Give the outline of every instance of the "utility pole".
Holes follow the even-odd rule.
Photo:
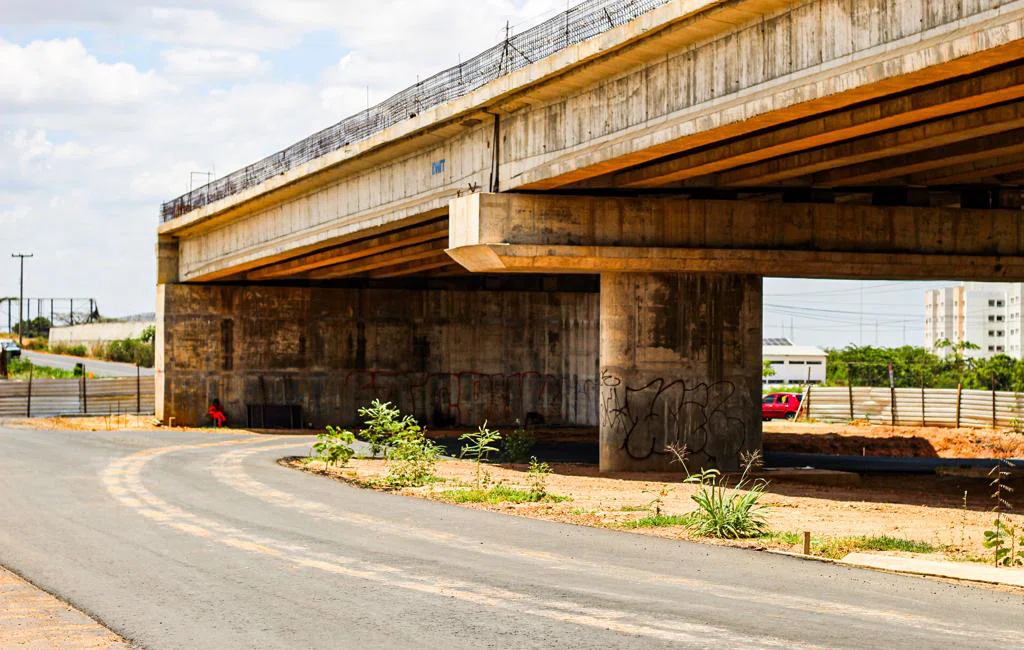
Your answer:
[[[20,254],[12,254],[12,258],[19,258],[20,265],[19,286],[19,320],[18,325],[19,347],[23,346],[23,333],[24,327],[23,312],[24,290],[24,262],[25,258],[33,258],[34,254]]]

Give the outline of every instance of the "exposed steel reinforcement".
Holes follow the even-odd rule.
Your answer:
[[[164,222],[256,185],[297,166],[367,138],[423,111],[463,96],[494,80],[568,47],[624,24],[649,11],[665,4],[670,0],[587,0],[521,33],[514,35],[470,59],[421,81],[366,110],[345,119],[274,154],[165,203],[161,206],[161,221]]]

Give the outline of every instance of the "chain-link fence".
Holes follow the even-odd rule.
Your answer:
[[[166,221],[258,184],[300,165],[359,141],[433,107],[463,96],[492,81],[561,50],[629,22],[642,14],[665,4],[670,0],[588,0],[528,30],[509,37],[501,43],[468,60],[424,80],[367,109],[255,163],[163,204],[160,221]]]

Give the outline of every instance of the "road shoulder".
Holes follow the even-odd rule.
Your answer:
[[[0,648],[16,648],[28,650],[131,650],[132,645],[90,617],[0,566]]]

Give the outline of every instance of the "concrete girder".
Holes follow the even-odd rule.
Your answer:
[[[343,263],[307,272],[302,277],[315,280],[347,277],[380,269],[435,257],[446,249],[448,241],[440,240],[430,241],[401,248],[369,257],[355,263]]]
[[[916,152],[1024,128],[1024,102],[1015,102],[874,135],[770,160],[712,176],[706,184],[697,179],[693,183],[727,187],[767,186],[844,167]],[[850,185],[858,183],[854,180],[846,184]]]
[[[956,81],[832,113],[724,144],[710,147],[666,161],[597,178],[582,184],[581,187],[610,187],[651,188],[716,173],[809,149],[985,107],[991,105],[1024,98],[1024,67],[1019,66]]]
[[[963,163],[952,166],[911,175],[907,178],[912,185],[937,186],[983,182],[990,178],[1000,182],[1011,177],[1017,172],[1024,170],[1024,156],[1011,154],[990,156],[977,160]]]
[[[875,184],[932,170],[941,170],[951,166],[1024,152],[1024,128],[1012,132],[996,134],[918,152],[892,156],[877,160],[817,174],[809,179],[807,183],[822,187],[832,187]]]
[[[368,273],[369,277],[380,278],[389,278],[428,273],[435,270],[447,267],[452,265],[452,259],[442,250],[440,253],[434,256],[419,260],[382,268]]]
[[[441,220],[435,222],[393,232],[383,235],[345,244],[337,247],[309,254],[252,271],[246,274],[247,279],[256,281],[283,278],[325,267],[352,261],[415,244],[442,239],[447,236],[447,223]]]
[[[839,204],[778,204],[732,201],[698,201],[675,198],[624,198],[507,194],[479,194],[454,200],[450,207],[450,256],[470,271],[505,273],[703,272],[769,275],[783,277],[922,279],[1024,280],[1024,212],[1019,210],[886,207]]]

